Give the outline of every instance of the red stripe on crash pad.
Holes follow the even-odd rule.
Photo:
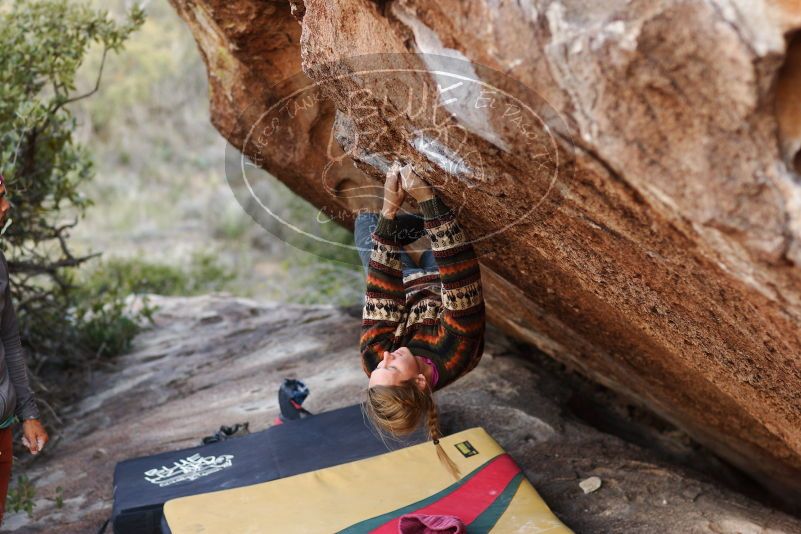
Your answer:
[[[466,525],[472,522],[500,496],[504,489],[509,483],[521,470],[508,454],[501,454],[493,460],[466,482],[439,500],[407,513],[434,515],[452,515],[457,517]],[[377,533],[386,533],[397,534],[400,517],[396,517],[370,532]]]

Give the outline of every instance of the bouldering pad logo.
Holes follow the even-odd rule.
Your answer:
[[[193,481],[232,466],[234,456],[228,454],[216,456],[212,455],[206,456],[195,454],[186,458],[174,462],[172,466],[168,466],[147,470],[144,474],[145,480],[161,487],[169,486],[180,482]]]
[[[455,444],[456,449],[465,457],[470,457],[478,454],[478,452],[469,441],[466,441]]]
[[[508,74],[455,57],[426,54],[382,54],[345,58],[334,64],[316,65],[269,88],[268,104],[254,103],[239,116],[236,131],[242,133],[235,146],[228,144],[226,178],[240,204],[261,226],[293,246],[328,258],[343,259],[342,250],[356,251],[356,246],[347,240],[331,238],[333,225],[352,226],[355,211],[380,209],[384,176],[394,162],[409,164],[455,212],[479,256],[502,244],[498,237],[520,224],[545,216],[556,207],[570,177],[573,145],[565,122],[547,100]],[[288,206],[287,195],[264,168],[313,205],[300,208]],[[401,212],[416,210],[414,203],[408,200]],[[358,264],[357,254],[350,254],[351,262]]]

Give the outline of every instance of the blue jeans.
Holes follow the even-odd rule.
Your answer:
[[[354,238],[357,249],[366,274],[367,274],[372,248],[372,234],[377,226],[379,213],[362,212],[357,215],[354,226]],[[431,249],[424,251],[420,259],[421,265],[416,265],[409,255],[401,247],[400,256],[404,276],[417,272],[436,272],[438,268]],[[397,215],[397,220],[401,222],[408,222],[411,227],[419,217],[408,214]]]

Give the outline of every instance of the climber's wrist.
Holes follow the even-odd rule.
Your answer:
[[[384,198],[382,206],[381,213],[382,217],[389,219],[394,219],[400,207],[400,203],[391,199]],[[399,200],[402,202],[402,199]]]
[[[427,185],[425,186],[418,187],[408,192],[414,197],[414,199],[419,203],[428,201],[435,197],[434,189]]]

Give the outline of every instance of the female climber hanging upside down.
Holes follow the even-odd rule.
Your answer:
[[[363,368],[369,377],[365,410],[369,418],[380,431],[396,436],[409,434],[425,421],[440,458],[455,475],[457,469],[439,444],[440,432],[433,392],[450,384],[474,368],[478,364],[484,349],[485,314],[479,267],[473,248],[456,222],[455,215],[434,193],[431,187],[407,167],[401,171],[396,163],[386,175],[382,212],[360,212],[355,221],[355,238],[366,272],[366,290],[360,346]],[[404,248],[425,234],[431,242],[431,250],[425,250],[416,265]],[[423,217],[397,214],[407,194],[416,200]]]

